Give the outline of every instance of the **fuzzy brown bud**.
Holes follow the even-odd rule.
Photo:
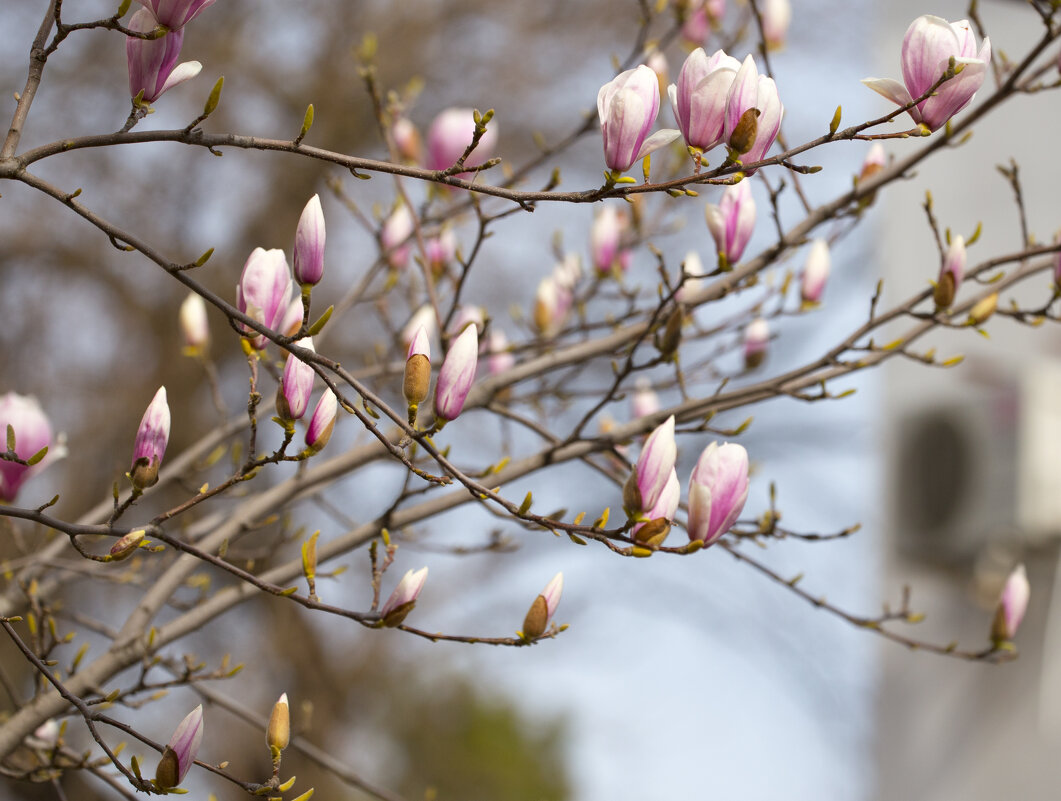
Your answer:
[[[536,639],[544,633],[549,617],[547,601],[544,596],[539,594],[535,599],[528,611],[523,622],[522,633],[526,639]]]
[[[409,405],[418,405],[426,399],[429,393],[431,376],[431,367],[430,360],[422,354],[414,354],[407,359],[404,375],[403,388],[404,397]]]
[[[741,116],[733,131],[728,144],[737,154],[742,155],[751,150],[755,143],[758,133],[758,118],[761,112],[756,108],[748,108]]]
[[[684,313],[680,307],[676,307],[669,316],[657,342],[657,347],[664,358],[670,358],[676,353],[681,339],[681,330],[684,319]]]
[[[967,324],[977,326],[981,325],[985,322],[994,314],[997,308],[998,298],[998,293],[996,292],[982,299],[975,304],[970,311]]]
[[[137,459],[130,472],[130,476],[133,486],[137,489],[141,490],[152,486],[157,483],[159,471],[159,463],[157,459],[149,461],[147,457],[141,457]]]
[[[641,526],[634,534],[634,538],[637,542],[652,546],[661,544],[666,538],[669,533],[671,526],[670,522],[665,518],[661,517],[653,520]]]
[[[160,787],[167,788],[171,788],[175,787],[180,783],[179,768],[179,759],[174,749],[167,745],[156,769],[155,781]]]
[[[948,309],[954,301],[956,290],[956,282],[953,274],[945,271],[936,284],[933,293],[933,298],[938,310]]]
[[[628,515],[635,515],[642,510],[643,502],[638,482],[637,472],[635,468],[630,474],[623,488],[623,506]]]
[[[145,537],[145,531],[141,529],[129,533],[121,537],[110,549],[109,554],[112,561],[121,561],[129,557],[138,547]]]
[[[267,743],[274,758],[287,747],[290,741],[290,714],[288,700],[285,692],[274,705],[269,720],[267,730]]]

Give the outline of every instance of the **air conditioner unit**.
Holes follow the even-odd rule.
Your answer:
[[[954,396],[916,402],[896,416],[888,454],[888,491],[891,525],[898,548],[906,556],[929,561],[949,563],[973,559],[986,545],[1000,541],[1034,547],[1061,536],[1061,368],[1051,362],[1038,362],[1000,385],[984,386],[964,385],[954,391]]]

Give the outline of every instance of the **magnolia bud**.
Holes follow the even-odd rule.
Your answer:
[[[203,736],[203,713],[201,704],[185,717],[175,731],[166,747],[157,768],[155,781],[162,789],[170,789],[179,785],[194,761]]]
[[[563,573],[558,573],[535,599],[525,617],[522,629],[522,634],[525,640],[533,640],[542,636],[557,607],[562,593],[563,579]]]
[[[269,720],[267,730],[267,743],[274,758],[278,758],[280,753],[288,746],[290,739],[290,714],[287,694],[283,693],[274,705]]]
[[[428,334],[426,328],[421,326],[410,345],[405,368],[403,383],[403,394],[410,407],[415,408],[427,398],[429,392],[431,376],[430,349]]]
[[[998,293],[995,292],[977,302],[970,310],[967,325],[977,326],[981,325],[989,319],[995,312],[997,308],[998,298]]]
[[[129,557],[139,546],[145,537],[145,531],[141,529],[126,534],[116,541],[109,551],[109,555],[112,561],[121,561]]]
[[[164,456],[169,437],[171,420],[165,387],[160,387],[143,416],[134,443],[134,453],[130,473],[130,477],[135,488],[141,490],[157,483],[159,467]]]
[[[380,611],[380,617],[385,627],[394,627],[400,625],[415,606],[417,599],[425,584],[429,568],[425,567],[417,571],[409,570],[405,574]]]
[[[743,112],[729,139],[729,145],[737,154],[742,155],[750,151],[755,144],[758,133],[758,118],[761,112],[756,108],[749,108]]]
[[[664,517],[660,517],[652,520],[639,527],[634,533],[634,539],[638,542],[647,545],[658,545],[662,543],[669,533],[671,526],[670,521]]]
[[[681,329],[684,318],[684,313],[680,307],[675,307],[668,318],[664,328],[657,339],[657,347],[663,359],[669,359],[675,355],[679,346],[681,338]]]

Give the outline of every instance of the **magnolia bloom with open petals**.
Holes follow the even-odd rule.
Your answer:
[[[697,48],[686,59],[679,74],[678,82],[668,87],[668,96],[680,130],[687,144],[706,152],[723,141],[727,101],[729,91],[741,66],[740,62],[720,49],[708,58],[703,48]]]
[[[440,421],[451,421],[459,416],[474,380],[477,365],[478,351],[478,338],[476,325],[468,325],[451,346],[443,362],[436,382],[435,403],[435,413]]]
[[[474,111],[470,108],[450,108],[441,112],[433,121],[428,132],[427,142],[428,154],[427,168],[433,170],[444,170],[453,166],[472,142],[475,130]],[[492,120],[476,147],[465,161],[465,166],[469,168],[480,166],[492,156],[496,147],[498,136],[497,124]]]
[[[292,280],[284,252],[278,249],[265,250],[259,247],[252,252],[245,265],[237,291],[237,303],[239,310],[267,328],[278,331],[288,310],[291,296]],[[245,329],[248,338],[254,348],[260,350],[266,346],[266,337],[255,334],[251,329]]]
[[[602,130],[606,165],[614,172],[622,173],[648,154],[674,140],[679,134],[678,130],[664,129],[649,136],[659,111],[660,98],[656,74],[648,66],[641,65],[621,73],[611,81],[602,86],[598,93],[597,106]]]
[[[625,272],[629,267],[632,254],[629,248],[623,247],[623,239],[630,225],[629,216],[613,204],[605,204],[594,217],[590,232],[590,249],[593,266],[600,275],[611,275],[615,268]]]
[[[381,231],[380,240],[387,260],[390,266],[396,269],[402,269],[408,264],[411,247],[411,239],[414,229],[414,220],[408,207],[403,203],[398,205],[384,223]]]
[[[305,436],[305,442],[308,450],[313,453],[317,453],[324,448],[331,436],[335,426],[338,409],[338,401],[333,391],[328,387],[317,404],[308,424]]]
[[[828,244],[825,239],[818,238],[813,241],[807,257],[801,281],[801,298],[804,303],[815,304],[819,302],[830,272],[830,255]]]
[[[416,601],[424,586],[428,573],[428,568],[424,567],[417,571],[409,570],[405,574],[380,611],[380,617],[386,626],[391,627],[399,625],[405,618],[415,605]]]
[[[748,495],[748,456],[746,450],[738,444],[726,443],[720,446],[714,441],[702,453],[691,475],[689,485],[689,502],[688,533],[690,540],[700,540],[706,545],[712,544],[732,527],[742,510]]]
[[[964,276],[967,257],[964,237],[956,234],[952,238],[941,268],[938,280],[934,289],[933,296],[936,306],[940,309],[945,309],[950,307],[961,284]]]
[[[903,83],[893,79],[867,78],[862,83],[902,107],[923,95],[949,70],[950,59],[954,57],[956,74],[937,88],[934,93],[907,111],[916,122],[924,124],[930,131],[935,131],[969,104],[985,80],[991,53],[989,38],[985,37],[978,51],[975,38],[967,19],[952,23],[934,15],[924,15],[911,22],[903,41],[901,55]]]
[[[7,450],[6,432],[9,425],[13,429],[15,437],[15,453],[23,462],[52,444],[52,431],[48,420],[35,398],[9,392],[0,397],[0,448]],[[9,502],[14,500],[21,485],[40,469],[41,465],[29,466],[6,460],[0,460],[0,501]]]
[[[161,788],[170,789],[178,786],[184,779],[194,761],[202,740],[204,727],[202,706],[200,704],[182,720],[166,746],[156,771],[156,781]]]
[[[759,74],[753,57],[749,54],[745,59],[733,80],[727,96],[724,130],[724,140],[740,154],[743,163],[752,163],[761,160],[774,142],[779,132],[784,113],[775,82],[770,77]],[[745,113],[751,109],[759,110],[754,128],[755,138],[751,139],[746,128],[740,124]]]
[[[752,369],[761,365],[765,358],[770,337],[770,330],[769,325],[765,319],[757,318],[747,325],[744,332],[743,349],[745,369]]]
[[[716,244],[720,265],[726,267],[736,264],[740,259],[754,231],[756,219],[756,208],[748,180],[729,187],[724,191],[720,206],[709,205],[705,206],[705,216],[707,225]]]
[[[563,573],[557,573],[535,599],[525,617],[522,630],[522,634],[525,639],[535,639],[543,635],[556,610],[561,597],[563,585]]]
[[[141,421],[135,438],[130,475],[134,486],[140,489],[154,485],[158,479],[158,471],[166,450],[170,433],[171,419],[165,386],[159,388],[144,414]]]
[[[179,29],[190,22],[217,0],[137,0],[140,4],[151,11],[160,23],[173,30]]]
[[[315,375],[312,366],[291,353],[286,361],[276,402],[278,416],[284,420],[291,421],[301,419],[307,410],[312,392]],[[292,343],[296,346],[315,352],[314,346],[311,338],[304,338]]]
[[[1012,640],[1016,633],[1024,617],[1030,598],[1030,588],[1024,564],[1018,564],[1007,579],[1003,587],[992,628],[991,637],[994,642],[999,643]]]
[[[130,97],[136,98],[143,91],[142,102],[152,103],[167,90],[198,75],[203,66],[197,60],[178,64],[184,33],[178,28],[157,39],[150,40],[127,36],[126,47]],[[158,20],[147,8],[136,11],[127,25],[132,30],[143,33],[152,32],[158,25]]]
[[[305,206],[297,225],[293,255],[293,267],[295,280],[304,285],[317,285],[323,276],[326,234],[325,223],[319,196],[315,194]]]
[[[624,507],[629,515],[635,517],[656,507],[667,486],[673,472],[677,455],[677,449],[675,437],[675,419],[672,415],[652,432],[646,440],[634,469],[624,488]]]

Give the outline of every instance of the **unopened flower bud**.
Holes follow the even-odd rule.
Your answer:
[[[428,303],[417,309],[401,331],[401,343],[404,350],[409,349],[418,331],[422,326],[427,332],[429,341],[437,336],[437,318],[434,310]]]
[[[562,593],[563,583],[563,573],[558,573],[535,599],[527,613],[523,622],[522,633],[524,639],[529,640],[537,639],[543,635],[556,610]]]
[[[293,354],[290,354],[286,363],[276,398],[277,415],[285,421],[294,421],[302,418],[307,410],[314,383],[315,373],[311,365]],[[313,352],[314,348],[311,338],[303,338],[292,344]]]
[[[765,41],[769,49],[779,49],[784,46],[792,15],[790,0],[764,0],[761,9],[762,22]]]
[[[7,450],[6,433],[9,425],[15,434],[15,453],[19,459],[26,461],[47,447],[52,447],[52,432],[49,421],[35,398],[8,392],[0,397],[0,450]],[[31,466],[7,460],[0,460],[0,502],[13,502],[21,485],[42,468],[43,463]]]
[[[164,456],[169,437],[171,420],[165,387],[160,387],[144,414],[136,435],[130,477],[135,488],[139,490],[152,486],[157,482],[159,467]]]
[[[967,324],[973,326],[979,326],[986,322],[997,310],[998,298],[998,293],[995,292],[977,302],[972,308],[969,313]]]
[[[724,269],[730,268],[739,261],[754,232],[756,220],[756,206],[751,192],[750,181],[743,180],[737,184],[727,187],[718,206],[708,204],[705,208],[705,218],[707,226],[715,242],[719,257],[719,264]]]
[[[380,611],[380,617],[385,627],[395,627],[401,624],[414,607],[417,599],[425,584],[429,568],[425,567],[417,571],[409,570],[405,574]]]
[[[950,307],[964,276],[966,263],[966,253],[964,237],[956,234],[952,239],[933,292],[933,298],[938,310],[944,310]]]
[[[331,389],[327,388],[319,401],[311,418],[305,436],[305,440],[307,447],[311,453],[316,453],[323,449],[329,440],[335,427],[338,408],[337,398]]]
[[[290,741],[290,713],[287,694],[283,693],[274,705],[270,715],[267,730],[267,744],[275,760],[279,755],[287,747]]]
[[[296,230],[293,258],[294,279],[304,286],[312,286],[318,284],[323,276],[324,264],[324,253],[326,238],[326,228],[319,196],[315,194],[306,205],[300,217]]]
[[[391,126],[391,134],[399,156],[406,162],[413,164],[419,163],[422,152],[421,137],[415,125],[407,117],[398,117]]]
[[[653,415],[660,410],[660,401],[648,378],[640,376],[635,383],[635,389],[631,398],[631,418],[635,420],[644,417]]]
[[[183,29],[172,29],[159,38],[147,39],[129,36],[126,40],[126,49],[130,97],[135,98],[141,95],[143,103],[152,103],[166,91],[198,75],[202,68],[199,61],[191,61],[178,64],[184,36]],[[153,32],[161,23],[150,10],[144,7],[133,14],[128,24],[130,30],[140,33]]]
[[[175,731],[166,747],[157,768],[155,781],[162,789],[170,789],[178,786],[183,780],[194,761],[203,736],[203,707],[199,705],[183,719]]]
[[[746,369],[753,369],[761,365],[765,358],[770,335],[769,324],[763,318],[757,318],[746,327],[744,334],[744,361]]]
[[[1002,591],[991,631],[991,639],[996,645],[1013,640],[1026,612],[1030,597],[1030,588],[1024,564],[1018,564],[1007,579]]]
[[[208,348],[210,341],[210,336],[205,302],[201,296],[192,291],[181,304],[179,315],[179,322],[187,354],[201,354]]]
[[[507,337],[502,330],[492,327],[488,341],[488,348],[489,356],[487,362],[489,374],[496,375],[506,372],[515,366],[516,360],[514,355],[509,349],[509,345]]]
[[[671,359],[676,353],[681,341],[681,330],[684,319],[684,313],[680,306],[676,306],[669,316],[663,329],[657,335],[657,348],[664,359]]]
[[[691,541],[699,540],[708,546],[716,541],[732,527],[743,508],[747,498],[749,485],[747,452],[742,446],[732,443],[726,443],[720,446],[716,442],[710,444],[702,453],[691,475],[689,483],[689,500],[688,533]]]
[[[634,469],[636,496],[633,487],[627,486],[624,490],[624,507],[629,516],[633,518],[656,507],[671,480],[677,455],[677,448],[675,440],[675,418],[671,416],[652,432],[646,440]]]
[[[414,219],[407,205],[401,203],[394,210],[384,223],[381,231],[380,238],[381,245],[388,263],[392,268],[399,270],[407,266],[411,250],[410,239],[414,231]]]
[[[290,304],[292,280],[283,251],[278,249],[265,250],[259,247],[254,249],[246,263],[237,288],[237,303],[239,310],[272,331],[282,331],[281,324]],[[247,337],[255,349],[260,350],[266,346],[267,339],[250,329],[244,329]]]
[[[426,329],[421,326],[410,346],[405,367],[403,383],[403,393],[411,411],[427,398],[430,387],[431,374],[430,353],[430,345]]]
[[[145,531],[141,529],[126,534],[116,541],[109,551],[109,555],[112,561],[121,561],[132,555],[137,549],[145,537]]]
[[[830,255],[828,245],[825,239],[818,238],[813,242],[806,261],[801,282],[801,298],[804,305],[813,305],[819,303],[830,272]]]
[[[862,183],[868,180],[878,173],[883,170],[887,163],[885,151],[883,145],[879,142],[874,142],[868,150],[859,174],[857,182]]]
[[[435,413],[440,420],[447,421],[454,420],[460,414],[475,377],[478,354],[478,339],[476,325],[468,325],[452,345],[446,355],[436,382],[435,403]]]

